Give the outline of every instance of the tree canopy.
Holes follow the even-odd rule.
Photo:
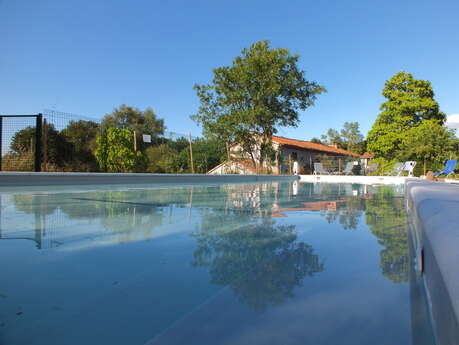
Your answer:
[[[102,121],[101,126],[104,130],[112,127],[116,127],[122,129],[130,129],[134,131],[139,135],[146,134],[156,137],[163,134],[165,129],[164,120],[157,117],[152,108],[148,107],[143,111],[137,108],[123,104],[122,105],[114,109],[112,113],[105,115]]]
[[[328,145],[336,145],[340,148],[353,152],[360,153],[364,153],[366,148],[366,144],[364,140],[364,136],[360,133],[360,126],[358,122],[345,122],[342,129],[340,131],[330,128],[325,135],[322,135],[320,140],[316,138],[311,139],[311,141]]]
[[[395,74],[390,80],[386,81],[382,94],[387,100],[380,107],[381,111],[367,137],[368,150],[377,155],[388,159],[392,159],[397,155],[401,148],[410,128],[417,126],[424,120],[430,120],[437,121],[439,125],[444,123],[446,117],[444,113],[440,111],[438,103],[434,99],[434,93],[430,82],[426,80],[419,80],[414,78],[412,74],[402,71]]]
[[[456,140],[454,130],[448,129],[442,126],[436,120],[424,120],[419,126],[413,127],[407,131],[406,136],[402,144],[403,151],[407,159],[419,159],[423,161],[424,165],[424,175],[426,174],[427,166],[427,162],[434,162],[440,165],[444,160],[448,159],[450,154],[452,154],[455,148],[455,142]]]
[[[228,144],[238,143],[255,164],[259,163],[254,152],[259,145],[262,152],[259,159],[267,156],[271,147],[271,136],[277,132],[278,127],[297,126],[299,121],[298,110],[304,110],[313,105],[317,95],[325,91],[324,87],[305,78],[305,74],[298,66],[299,55],[293,55],[285,48],[271,48],[268,41],[261,41],[253,44],[247,49],[243,49],[241,55],[235,58],[231,66],[220,67],[213,70],[214,76],[211,84],[194,86],[201,103],[197,114],[191,117],[202,126],[205,134],[216,136]],[[253,134],[258,133],[259,138]]]

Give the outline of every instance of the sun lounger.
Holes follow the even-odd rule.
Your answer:
[[[385,172],[384,175],[397,176],[399,176],[402,171],[402,170],[404,167],[404,163],[398,162],[396,162],[392,170],[393,171],[388,172]]]
[[[448,176],[449,174],[453,173],[456,167],[457,161],[458,160],[448,160],[445,165],[445,167],[443,171],[434,173],[435,176],[444,175]]]
[[[328,175],[331,174],[330,172],[323,167],[321,163],[314,163],[314,175],[320,175],[324,174]]]

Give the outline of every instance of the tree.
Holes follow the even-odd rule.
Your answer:
[[[368,149],[371,152],[388,159],[392,159],[398,154],[410,128],[418,125],[425,120],[434,120],[441,124],[445,121],[445,114],[439,110],[439,105],[434,99],[434,93],[430,82],[425,80],[418,80],[413,78],[412,74],[403,71],[395,74],[390,80],[386,81],[382,94],[388,100],[380,106],[381,111],[368,135],[367,141]]]
[[[344,143],[338,131],[331,128],[330,127],[325,135],[321,135],[321,141],[327,145],[336,145],[341,148],[344,148]]]
[[[94,155],[96,147],[96,138],[100,132],[100,126],[98,123],[91,121],[80,120],[78,121],[70,121],[66,128],[61,131],[62,134],[73,147],[73,153],[69,163],[71,163],[74,169],[93,171],[97,169],[97,162]]]
[[[268,40],[254,43],[249,49],[242,49],[242,55],[235,58],[231,66],[220,67],[213,70],[214,76],[212,83],[208,85],[194,85],[201,104],[197,114],[191,117],[202,126],[205,135],[213,135],[226,143],[227,149],[232,143],[237,143],[250,158],[256,167],[271,154],[272,147],[271,140],[272,135],[277,133],[277,127],[297,126],[299,121],[298,110],[304,110],[313,105],[317,95],[325,91],[325,88],[316,83],[306,80],[304,72],[300,70],[297,64],[299,56],[290,54],[289,50],[282,48],[270,48]],[[257,155],[258,148],[262,153]]]
[[[134,151],[133,138],[133,132],[129,129],[121,129],[116,127],[112,127],[105,131],[101,135],[97,137],[97,147],[95,153],[96,158],[102,171],[113,172],[134,172],[144,161],[143,153]]]
[[[60,132],[56,130],[53,124],[48,123],[43,126],[43,130],[42,137],[44,141],[45,130],[47,139],[46,145],[43,145],[42,158],[44,159],[46,149],[47,162],[61,167],[71,158],[72,152],[72,146]],[[20,157],[30,154],[35,151],[36,128],[33,126],[29,126],[15,133],[12,138],[10,147],[14,154]]]
[[[424,120],[419,126],[413,127],[408,131],[404,139],[402,152],[407,156],[403,158],[411,158],[422,160],[424,164],[423,169],[425,176],[427,168],[427,163],[438,163],[448,159],[449,154],[453,153],[455,141],[455,135],[454,130],[448,129],[438,124],[438,121],[432,120]]]
[[[178,173],[180,168],[179,159],[179,152],[178,152],[167,144],[161,144],[156,146],[150,147],[144,152],[148,160],[147,172],[155,173]]]
[[[123,104],[119,107],[114,109],[111,114],[106,114],[103,119],[101,125],[102,129],[105,130],[112,127],[117,127],[121,129],[130,129],[135,132],[139,139],[142,134],[151,135],[154,139],[158,136],[163,134],[165,129],[164,120],[159,119],[150,106],[144,112],[137,108],[129,106]],[[138,147],[143,149],[143,142],[138,139]]]
[[[225,147],[221,145],[221,142],[216,138],[211,138],[206,139],[204,138],[195,139],[192,143],[193,153],[193,162],[196,173],[205,173],[212,168],[224,161],[225,155]],[[185,148],[187,149],[182,150],[180,154],[183,158],[182,157],[181,161],[186,162],[186,169],[191,172],[190,161],[190,152],[189,148]]]
[[[356,152],[363,153],[359,151],[362,149],[361,144],[363,142],[364,138],[360,131],[358,122],[345,122],[340,132],[341,137],[344,143],[345,149],[352,152]]]
[[[310,142],[320,144],[325,144],[318,138],[315,137],[311,138]]]

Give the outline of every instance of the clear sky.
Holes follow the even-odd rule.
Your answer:
[[[0,0],[0,113],[37,113],[47,108],[99,118],[122,103],[142,108],[149,106],[165,121],[169,131],[200,134],[200,130],[188,117],[197,110],[198,100],[192,87],[196,83],[207,83],[212,79],[212,68],[230,64],[243,48],[258,40],[269,39],[274,47],[284,47],[301,56],[299,63],[308,79],[317,81],[328,89],[328,93],[319,96],[316,105],[301,114],[301,125],[297,128],[282,129],[278,134],[301,139],[309,139],[324,133],[329,127],[340,128],[345,121],[359,121],[364,135],[369,130],[378,113],[384,81],[400,70],[411,72],[415,77],[431,81],[442,110],[448,114],[459,113],[459,1],[406,1],[330,0],[326,1],[216,0],[171,1],[151,0],[110,1],[100,0]]]

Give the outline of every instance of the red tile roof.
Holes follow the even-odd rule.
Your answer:
[[[373,159],[375,156],[376,155],[366,152],[362,155],[362,158]]]
[[[341,155],[357,157],[360,157],[360,155],[346,150],[325,145],[311,142],[293,139],[286,138],[277,136],[272,136],[272,141],[278,143],[282,145],[286,145],[299,148],[317,151]]]

